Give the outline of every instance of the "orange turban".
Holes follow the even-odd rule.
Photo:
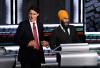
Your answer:
[[[61,20],[66,17],[70,18],[69,17],[68,11],[64,10],[59,10],[58,13],[58,18]]]

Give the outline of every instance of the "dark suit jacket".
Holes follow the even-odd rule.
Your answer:
[[[37,50],[36,49],[32,47],[28,47],[28,45],[29,41],[34,40],[34,39],[31,28],[30,24],[28,20],[24,21],[19,24],[19,26],[15,35],[15,42],[19,45],[20,45],[19,53],[18,56],[18,60],[21,62],[32,62],[30,61],[35,62],[44,62],[44,55],[42,46],[40,44],[40,48],[41,49]],[[42,24],[39,23],[41,22],[37,22],[38,24],[37,23],[38,27],[39,35],[39,40],[41,41],[43,40],[42,36],[43,38],[43,34],[42,30],[43,32],[43,28]]]
[[[70,30],[70,35],[68,35],[68,33],[63,31],[60,26],[53,30],[53,32],[51,36],[50,42],[49,42],[51,49],[53,49],[57,47],[61,44],[70,43],[75,43],[79,42],[78,35],[77,37],[76,31],[74,26],[69,25],[69,27],[68,27]],[[57,49],[60,50],[62,49]]]

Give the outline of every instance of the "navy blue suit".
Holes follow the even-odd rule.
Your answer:
[[[18,59],[21,63],[26,62],[32,62],[34,66],[34,62],[35,63],[39,64],[37,63],[41,64],[43,62],[44,63],[45,62],[44,57],[44,55],[42,45],[40,45],[40,49],[38,50],[32,47],[28,47],[28,45],[29,41],[34,40],[33,33],[32,35],[32,30],[30,24],[28,20],[21,22],[18,27],[17,30],[17,31],[15,35],[15,41],[20,47],[18,57]],[[39,36],[40,43],[43,39],[43,27],[41,23],[39,22],[37,22]]]

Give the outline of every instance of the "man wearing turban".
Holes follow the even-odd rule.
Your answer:
[[[69,22],[70,20],[68,11],[64,10],[66,9],[62,9],[58,11],[58,16],[60,23],[60,25],[56,28],[53,30],[49,44],[51,49],[52,49],[52,50],[56,48],[58,49],[56,50],[61,50],[61,48],[59,46],[61,44],[72,43],[76,43],[80,42],[76,33],[75,27],[71,25],[69,25]],[[61,54],[57,53],[57,61],[59,64],[59,68],[60,66],[60,55]],[[58,46],[59,48],[57,48]]]
[[[51,36],[50,43],[49,42],[51,49],[53,49],[57,47],[61,44],[72,43],[76,43],[80,42],[78,37],[76,33],[75,27],[71,25],[69,25],[70,17],[68,11],[64,9],[62,9],[58,11],[58,15],[57,13],[60,23],[60,25],[56,28],[54,29]],[[58,50],[61,50],[59,47]]]

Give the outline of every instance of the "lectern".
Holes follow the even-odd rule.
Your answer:
[[[14,56],[0,56],[0,68],[13,68],[14,65],[16,61]]]
[[[89,50],[89,47],[87,43],[72,43],[74,44],[70,43],[72,44],[60,44],[60,45],[62,49],[60,53],[61,57],[60,67],[61,66],[96,66],[97,64],[97,53]]]

